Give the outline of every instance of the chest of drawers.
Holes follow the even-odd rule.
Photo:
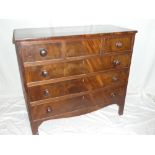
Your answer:
[[[130,65],[132,54],[135,35],[137,31],[108,25],[106,26],[94,26],[74,27],[52,28],[21,29],[14,30],[13,42],[15,43],[16,50],[20,72],[23,89],[32,131],[33,134],[37,134],[39,125],[44,121],[51,119],[75,116],[91,112],[112,104],[117,104],[119,107],[118,114],[123,114],[124,105],[129,72]]]

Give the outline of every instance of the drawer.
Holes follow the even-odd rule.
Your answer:
[[[123,54],[119,55],[115,55],[103,56],[94,57],[82,60],[75,61],[73,62],[59,63],[55,63],[47,65],[43,65],[28,67],[25,68],[26,78],[27,82],[32,82],[46,80],[64,77],[67,77],[76,75],[85,74],[101,71],[108,69],[116,68],[114,69],[120,68],[129,67],[130,65],[131,54]]]
[[[84,82],[83,82],[87,90],[93,90],[91,91],[96,90],[102,88],[114,86],[126,85],[126,84],[128,80],[128,74],[129,72],[127,68],[126,70],[116,71],[112,71],[98,74],[94,76],[89,76],[84,78]]]
[[[124,87],[116,87],[104,90],[102,90],[92,93],[91,95],[97,105],[103,104],[103,102],[108,105],[111,104],[116,104],[121,103],[122,100],[123,102],[126,94],[126,85],[122,86]]]
[[[133,40],[131,35],[127,36],[123,36],[113,37],[108,37],[104,39],[102,48],[103,52],[110,52],[125,51],[126,49],[126,51],[130,50],[128,51],[132,50],[132,40]]]
[[[57,59],[61,59],[62,55],[61,48],[62,48],[61,46],[61,42],[57,43],[49,43],[43,44],[45,43],[39,44],[35,44],[25,45],[21,47],[23,60],[25,62],[42,61],[46,60]]]
[[[39,105],[33,106],[30,108],[33,121],[34,120],[45,119],[51,116],[54,116],[63,115],[63,114],[78,110],[80,114],[80,110],[84,109],[88,109],[92,107],[97,107],[95,106],[103,107],[114,103],[121,102],[121,100],[123,100],[125,96],[125,90],[122,86],[122,88],[116,88],[105,90],[99,91],[95,93],[91,93],[86,95],[81,96],[68,99],[61,100],[57,101],[53,101],[48,103],[46,103]]]
[[[50,98],[59,97],[65,95],[77,93],[86,91],[87,90],[84,84],[83,83],[83,79],[81,78],[79,79],[78,79],[66,81],[55,83],[49,84],[38,86],[36,86],[28,88],[29,93],[30,97],[31,102],[32,101],[34,101]]]
[[[24,62],[29,62],[40,61],[56,59],[61,59],[65,57],[70,57],[83,56],[88,55],[99,54],[101,50],[101,39],[91,39],[85,40],[80,39],[82,40],[70,41],[66,41],[53,43],[49,43],[35,44],[25,45],[21,47],[23,59]]]
[[[93,58],[89,58],[84,60],[85,72],[85,73],[89,73],[101,71],[109,69],[118,69],[128,67],[130,66],[131,58],[131,54],[117,54],[113,55],[108,55],[104,56],[104,55],[99,57]]]
[[[29,87],[28,89],[29,93],[30,99],[33,103],[33,101],[41,100],[49,98],[59,97],[65,95],[73,94],[83,92],[97,89],[102,88],[109,86],[124,85],[127,83],[128,77],[128,69],[120,71],[115,71],[98,74],[94,76],[90,76],[77,79],[60,82],[54,83],[38,86]]]
[[[87,55],[99,54],[101,50],[101,39],[87,39],[89,40],[84,39],[86,40],[72,41],[66,41],[64,46],[65,50],[64,49],[65,53],[65,56],[68,57],[84,56]]]
[[[83,60],[78,60],[80,61],[69,62],[63,63],[65,62],[59,63],[55,63],[47,65],[43,65],[31,67],[27,67],[25,68],[26,78],[27,82],[30,82],[39,81],[52,79],[64,77],[75,75],[83,74],[84,73],[84,69]]]
[[[83,108],[87,108],[92,104],[89,99],[84,96],[79,96],[81,97],[76,97],[68,99],[61,100],[57,101],[52,101],[54,102],[47,103],[40,105],[32,106],[30,110],[31,110],[32,118],[34,120],[36,120],[46,118],[51,116],[62,115],[66,113],[81,109]]]

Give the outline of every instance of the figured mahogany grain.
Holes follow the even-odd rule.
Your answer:
[[[39,126],[43,121],[51,119],[75,116],[87,113],[115,103],[119,106],[118,114],[123,114],[127,84],[133,48],[136,31],[109,25],[107,26],[94,26],[76,27],[54,28],[21,29],[14,30],[13,41],[15,43],[23,90],[29,117],[32,133],[37,135]]]
[[[96,93],[91,93],[87,95],[80,96],[69,99],[62,100],[50,102],[48,103],[35,106],[31,107],[31,111],[33,120],[46,119],[46,117],[50,117],[51,116],[65,114],[65,113],[79,109],[83,109],[87,107],[92,107],[96,105],[102,105],[103,107],[109,105],[113,103],[118,104],[125,96],[125,89],[121,87],[120,88],[118,87],[119,88],[115,88],[108,90],[101,90],[94,92]],[[111,93],[115,93],[116,95],[114,98],[113,96],[112,98]],[[48,108],[52,109],[51,110],[49,113]]]
[[[116,86],[122,85],[127,83],[128,75],[128,69],[125,70],[115,71],[113,71],[104,73],[100,73],[94,76],[85,77],[72,80],[62,81],[64,82],[58,82],[50,84],[43,85],[31,87],[28,88],[29,91],[30,101],[34,101],[57,97],[66,95],[71,94],[78,93],[86,91],[93,90],[100,88],[103,88],[109,86]],[[48,91],[48,93],[46,96],[45,91]]]
[[[57,63],[53,64],[43,65],[28,67],[25,68],[26,75],[26,79],[28,83],[30,82],[41,81],[46,80],[59,78],[63,77],[67,77],[75,75],[86,74],[94,72],[102,71],[108,69],[114,68],[117,69],[121,68],[128,67],[130,66],[131,54],[118,54],[114,55],[109,55],[105,56],[101,55],[102,56],[96,56],[92,58],[82,59],[84,60],[79,60],[71,62]],[[47,71],[48,72],[48,76],[45,77],[41,75],[43,71]],[[113,63],[116,59],[117,60],[121,63],[117,65],[116,65]]]
[[[130,35],[125,36],[121,35],[123,36],[119,35],[121,36],[109,37],[105,37],[104,41],[103,42],[102,51],[105,52],[112,52],[116,51],[114,52],[127,51],[131,51],[132,49],[132,37],[134,36]]]

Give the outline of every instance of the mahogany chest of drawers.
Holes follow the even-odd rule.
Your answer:
[[[15,43],[16,50],[20,72],[24,95],[31,125],[32,133],[37,134],[39,125],[46,120],[74,116],[84,114],[112,104],[117,104],[119,107],[118,114],[123,114],[127,84],[132,54],[135,35],[137,31],[108,25],[103,26],[95,26],[73,27],[51,28],[20,29],[14,30],[13,42]]]

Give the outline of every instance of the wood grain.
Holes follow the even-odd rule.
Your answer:
[[[91,94],[81,96],[69,99],[66,99],[62,101],[58,101],[52,102],[45,104],[40,105],[31,107],[31,111],[33,119],[33,120],[37,120],[48,117],[56,115],[59,115],[64,114],[71,111],[83,109],[87,107],[92,107],[96,105],[99,105],[106,106],[113,103],[117,103],[121,101],[125,96],[125,92],[123,88],[113,88],[113,89],[101,91],[94,93],[92,95],[95,100],[95,105],[90,96]],[[114,97],[111,96],[111,93],[116,93],[116,96]],[[48,111],[48,108],[52,109],[50,110],[52,111]]]
[[[66,95],[78,93],[86,91],[93,90],[100,88],[103,88],[109,86],[117,86],[122,85],[127,83],[128,75],[128,69],[125,70],[115,71],[103,73],[98,74],[94,76],[92,76],[70,80],[43,85],[31,87],[28,88],[30,99],[30,101],[34,101],[57,97]],[[49,93],[46,93],[47,92]]]
[[[119,107],[118,113],[123,115],[125,101],[126,91],[131,60],[135,36],[136,31],[113,26],[85,26],[87,27],[61,28],[48,28],[14,30],[13,42],[15,43],[23,90],[29,117],[32,133],[37,135],[39,126],[43,121],[51,119],[75,116],[90,112],[112,104],[117,104]]]
[[[129,67],[131,58],[131,54],[120,54],[122,55],[117,54],[116,55],[100,56],[95,57],[91,58],[84,59],[71,62],[57,63],[53,64],[43,65],[28,67],[25,68],[27,83],[31,82],[40,81],[46,80],[59,78],[63,77],[67,77],[75,75],[86,74],[101,71],[108,69],[112,69],[113,68],[117,69],[122,68]],[[48,76],[42,76],[42,72],[44,71],[46,71],[48,72]],[[116,59],[117,60],[121,63],[117,65],[116,65],[113,63]]]

